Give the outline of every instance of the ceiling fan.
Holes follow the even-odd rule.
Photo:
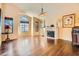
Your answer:
[[[39,15],[40,16],[46,16],[47,14],[47,12],[44,12],[43,4],[42,3],[41,12]]]
[[[46,28],[45,17],[46,15],[47,17],[47,12],[44,12],[43,4],[41,4],[41,11],[39,15],[41,19],[42,18],[43,23],[42,28]]]

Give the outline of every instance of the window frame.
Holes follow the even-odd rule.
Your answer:
[[[28,32],[29,30],[29,21],[28,16],[24,15],[25,16],[21,16],[20,19],[20,31],[23,32]],[[27,20],[24,19],[23,21],[22,18],[23,17],[27,18],[25,19]],[[27,24],[28,26],[28,31],[27,28]]]

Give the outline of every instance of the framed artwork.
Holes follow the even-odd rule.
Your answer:
[[[70,14],[68,15],[64,15],[62,19],[62,26],[65,28],[70,28],[74,27],[75,23],[75,14]]]
[[[4,24],[5,33],[7,33],[6,28],[7,24],[10,28],[9,31],[9,34],[13,33],[13,18],[9,17],[5,17]]]

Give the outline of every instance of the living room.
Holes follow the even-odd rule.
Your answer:
[[[0,54],[5,56],[5,55],[9,56],[10,55],[14,56],[17,55],[21,56],[22,55],[26,56],[27,55],[37,55],[35,56],[43,55],[47,55],[45,56],[50,55],[48,56],[57,55],[79,55],[77,52],[73,52],[72,43],[78,45],[78,41],[77,43],[73,43],[77,38],[78,40],[78,35],[76,38],[74,34],[72,37],[72,30],[74,30],[77,28],[74,28],[79,26],[79,6],[78,8],[79,4],[77,3],[1,3],[0,6],[0,25],[1,23],[0,30],[0,41],[1,51],[2,51],[4,52],[0,52]],[[20,52],[16,54],[15,52],[13,52],[14,51],[13,46],[14,46],[17,46],[13,44],[21,45],[23,46],[19,46],[24,48],[20,48]],[[33,48],[35,49],[33,49],[33,53],[31,53],[32,51],[29,51],[27,50],[26,52],[28,51],[28,52],[29,53],[25,53],[23,50],[23,49],[27,49],[28,48],[29,50]],[[12,52],[11,54],[8,52],[7,51],[10,51],[8,50],[13,50]],[[5,48],[6,46],[7,43],[10,46],[6,48]],[[19,50],[17,47],[15,47],[16,52],[18,51],[16,50]],[[2,50],[5,50],[8,49],[6,52],[4,51]],[[59,52],[55,52],[58,50],[59,48]],[[32,44],[32,47],[29,45]],[[63,51],[61,54],[61,50]],[[10,26],[5,26],[8,25]],[[16,43],[19,42],[18,44]],[[38,53],[36,52],[39,51]],[[68,46],[68,50],[67,48]],[[66,48],[66,52],[65,50]],[[11,43],[12,42],[14,43]],[[23,44],[20,44],[21,43]],[[66,47],[63,47],[64,46]],[[13,48],[10,48],[11,47]],[[45,49],[46,48],[48,49]],[[42,50],[39,50],[40,49]]]

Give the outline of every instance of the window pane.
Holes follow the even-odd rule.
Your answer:
[[[29,21],[27,16],[21,16],[20,19],[20,28],[21,32],[25,32],[29,30]]]

